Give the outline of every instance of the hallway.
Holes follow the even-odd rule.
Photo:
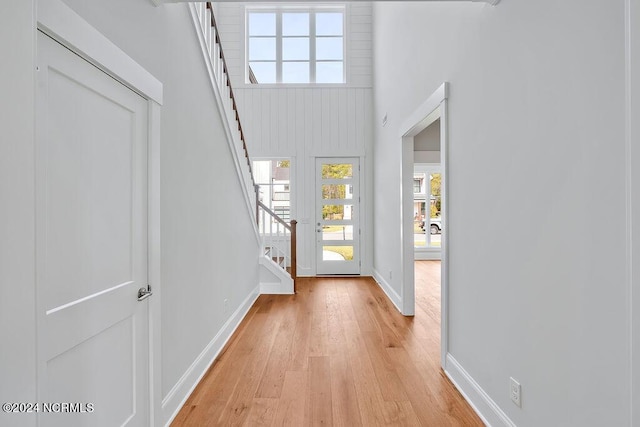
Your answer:
[[[452,425],[467,426],[482,425],[481,421],[441,371],[439,366],[440,302],[440,262],[420,261],[416,263],[416,317],[408,318],[401,316],[371,278],[299,278],[298,294],[290,296],[261,295],[214,365],[206,374],[173,422],[173,426],[210,425],[276,425],[307,426],[318,425],[371,426],[380,425],[439,426]]]

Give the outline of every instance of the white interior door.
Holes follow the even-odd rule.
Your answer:
[[[316,254],[317,274],[360,274],[360,223],[359,158],[317,158],[316,163]]]
[[[149,354],[148,299],[138,300],[138,289],[147,286],[148,245],[147,240],[147,101],[92,65],[43,34],[38,34],[38,64],[36,174],[36,221],[38,324],[38,398],[40,402],[73,403],[74,407],[60,407],[64,413],[39,412],[39,426],[145,426],[149,425]]]

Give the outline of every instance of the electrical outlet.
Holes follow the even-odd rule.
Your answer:
[[[391,281],[392,277],[392,271],[389,271],[389,278]]]
[[[514,404],[515,404],[519,407],[523,406],[522,405],[521,400],[521,386],[512,376],[510,379],[510,397]]]
[[[228,299],[225,299],[224,302],[224,304],[223,311],[226,316],[228,313]]]

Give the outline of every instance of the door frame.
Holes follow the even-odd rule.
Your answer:
[[[148,321],[149,329],[149,415],[150,425],[161,423],[161,370],[160,311],[161,307],[160,230],[160,115],[163,98],[163,84],[60,0],[39,0],[37,12],[37,30],[42,32],[135,92],[146,100],[148,105],[148,223],[148,280],[153,292],[153,297],[149,299]]]
[[[640,251],[634,249],[640,246],[640,236],[638,224],[640,220],[640,188],[637,184],[640,180],[640,150],[636,149],[640,135],[640,79],[639,75],[640,67],[640,43],[637,36],[640,31],[640,0],[625,0],[625,155],[626,207],[627,213],[626,224],[626,298],[629,302],[627,306],[627,335],[630,341],[629,347],[630,357],[628,368],[631,372],[629,383],[625,385],[630,389],[630,398],[628,404],[630,408],[630,425],[637,425],[640,420],[640,288],[639,282],[636,278],[640,269]]]
[[[448,284],[449,278],[448,199],[448,181],[449,177],[448,158],[448,117],[447,110],[449,82],[445,82],[413,112],[400,128],[400,137],[402,146],[401,163],[401,214],[402,222],[401,245],[401,278],[402,282],[401,303],[402,314],[406,316],[413,316],[415,312],[415,278],[414,269],[415,257],[414,252],[413,207],[414,137],[440,117],[441,145],[441,219],[442,223],[441,246],[441,365],[444,369],[448,350]]]

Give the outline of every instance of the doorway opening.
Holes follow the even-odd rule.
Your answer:
[[[414,228],[414,247],[416,260],[441,260],[442,217],[442,172],[440,150],[441,144],[440,119],[437,119],[414,137]]]
[[[445,82],[421,105],[410,115],[401,128],[402,152],[401,206],[402,218],[402,250],[401,254],[402,266],[402,292],[401,297],[402,313],[407,316],[415,316],[416,308],[415,273],[416,243],[416,214],[423,215],[421,209],[416,213],[415,163],[418,156],[416,152],[416,137],[438,121],[437,129],[439,133],[439,170],[429,171],[429,195],[427,196],[426,185],[424,193],[425,199],[424,226],[426,230],[431,230],[431,220],[439,219],[437,223],[440,230],[439,237],[439,247],[433,244],[428,250],[432,257],[440,260],[440,322],[441,364],[444,368],[448,349],[448,323],[447,319],[448,297],[448,239],[447,220],[448,216],[447,203],[447,111],[448,83]],[[433,194],[436,186],[437,172],[439,172],[439,194]],[[425,242],[434,243],[435,239],[427,238],[425,233]],[[433,207],[430,199],[428,204],[426,198],[431,199],[433,195]],[[425,183],[427,178],[427,171],[425,171]]]

